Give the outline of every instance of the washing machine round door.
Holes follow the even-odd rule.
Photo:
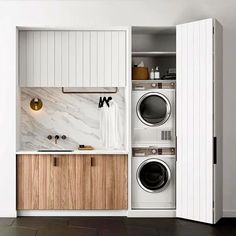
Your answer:
[[[158,159],[149,159],[145,161],[139,166],[137,173],[137,180],[139,184],[145,191],[150,192],[160,192],[164,190],[168,185],[170,181],[171,177],[171,173],[169,168],[167,164],[164,162]]]
[[[151,92],[142,96],[139,100],[136,107],[136,111],[139,118],[143,123],[149,126],[159,126],[165,123],[168,119],[170,115],[171,111],[171,106],[169,100],[162,94],[155,92]]]

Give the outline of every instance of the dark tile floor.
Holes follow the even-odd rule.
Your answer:
[[[0,236],[68,236],[143,236],[211,236],[215,235],[232,236],[236,236],[236,218],[232,219],[222,219],[218,224],[214,225],[203,224],[179,219],[157,218],[136,218],[114,217],[70,217],[66,218],[46,217],[19,217],[15,219],[0,218]]]

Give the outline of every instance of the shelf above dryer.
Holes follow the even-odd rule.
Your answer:
[[[132,52],[132,56],[135,57],[161,57],[172,56],[176,56],[176,52],[172,51],[167,52],[155,51],[143,51],[141,52]]]

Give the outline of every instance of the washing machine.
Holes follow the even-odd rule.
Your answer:
[[[175,148],[160,148],[160,149],[152,147],[153,148],[133,148],[132,165],[132,180],[131,178],[132,190],[131,194],[132,196],[132,201],[131,203],[132,209],[175,209],[176,178],[175,173],[176,160],[175,155]]]
[[[147,146],[146,147],[158,145],[162,147],[171,147],[175,146],[175,81],[168,81],[160,80],[156,81],[148,80],[146,81],[133,81],[132,84],[132,144],[133,147]]]

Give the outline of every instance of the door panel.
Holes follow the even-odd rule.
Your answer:
[[[23,155],[22,157],[18,157],[17,160],[17,209],[38,209],[39,205],[39,160],[38,155]]]
[[[53,160],[50,155],[44,155],[42,159],[39,155],[39,209],[53,209],[54,207],[54,183],[53,166]]]
[[[127,188],[128,188],[127,184],[128,180],[127,173],[127,156],[125,155],[110,155],[106,157],[106,209],[127,209],[128,207],[128,195]]]
[[[221,25],[218,21],[214,20],[214,79],[214,114],[215,112],[214,121],[214,135],[216,138],[216,157],[217,161],[214,165],[214,224],[222,217],[223,213],[223,183],[223,158],[222,160],[223,154],[223,147],[222,143],[223,135],[223,89],[222,91],[223,85],[223,34],[222,32],[223,30]]]
[[[57,157],[52,156],[53,160],[53,169],[52,167],[54,179],[53,181],[54,183],[53,189],[54,187],[54,209],[69,209],[69,176],[68,167],[69,157],[65,155]]]
[[[91,161],[89,157],[86,157],[86,155],[76,155],[76,209],[90,209],[91,207]]]
[[[97,156],[92,156],[90,157],[91,163],[91,189],[90,193],[91,203],[91,209],[106,209],[105,189],[106,173],[106,157],[101,156],[99,155],[95,155]]]
[[[180,25],[177,26],[177,83],[176,83],[177,97],[177,151],[177,216],[183,218],[209,223],[213,223],[213,154],[212,150],[213,144],[213,35],[213,19],[204,20]]]
[[[47,31],[21,30],[19,33],[19,55],[20,59],[19,64],[19,78],[21,87],[106,87],[124,87],[126,83],[126,32],[123,30],[101,30],[65,31]]]
[[[63,155],[17,155],[17,209],[29,209],[86,209],[127,209],[127,155]]]

